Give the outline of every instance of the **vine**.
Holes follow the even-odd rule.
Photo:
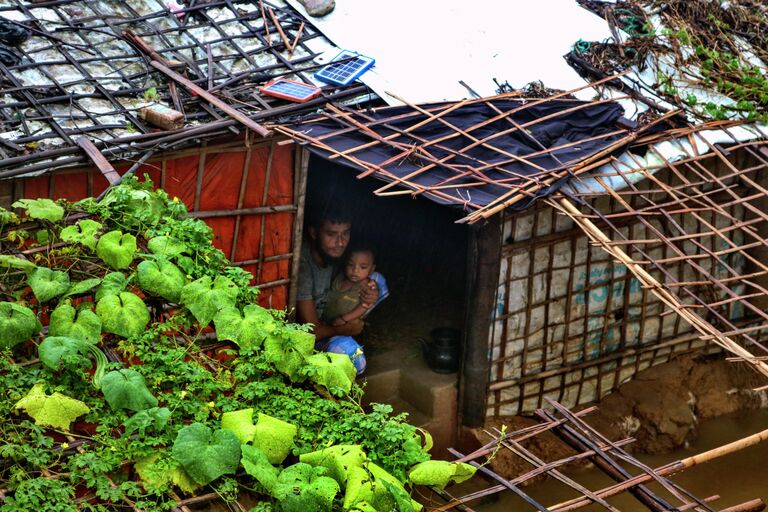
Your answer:
[[[387,405],[375,404],[368,413],[360,406],[361,389],[354,383],[355,369],[346,355],[316,353],[308,327],[285,322],[284,312],[261,308],[251,275],[232,265],[212,243],[212,231],[201,221],[189,218],[182,203],[153,188],[152,182],[129,178],[99,201],[91,198],[75,203],[43,199],[17,201],[21,215],[0,209],[0,292],[7,301],[0,303],[0,438],[0,484],[6,496],[0,511],[53,510],[108,510],[128,505],[143,510],[170,510],[177,506],[176,494],[216,493],[225,503],[237,500],[240,493],[249,492],[261,500],[255,510],[418,510],[422,507],[408,496],[413,484],[443,485],[468,478],[475,470],[468,465],[429,460],[430,438]]]

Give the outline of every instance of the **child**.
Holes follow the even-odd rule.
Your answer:
[[[323,319],[326,323],[336,326],[343,325],[358,318],[364,317],[372,309],[389,295],[386,282],[380,273],[375,272],[375,256],[372,247],[363,246],[351,249],[342,274],[335,278],[328,293],[327,300],[323,314]],[[360,291],[363,286],[371,286],[374,280],[380,290],[376,304],[365,304],[360,301]]]

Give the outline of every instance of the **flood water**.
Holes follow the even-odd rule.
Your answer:
[[[698,498],[702,499],[718,494],[721,498],[708,504],[716,511],[757,498],[768,502],[768,440],[757,445],[694,467],[672,476],[671,480]],[[661,455],[642,455],[637,458],[653,468],[703,452],[768,428],[768,409],[737,416],[728,416],[702,422],[699,436],[689,448]],[[549,479],[541,483],[524,488],[525,492],[547,507],[581,495],[559,482]],[[509,491],[499,493],[496,501],[476,502],[467,504],[479,512],[528,512],[536,509]],[[615,483],[593,467],[563,472],[568,476],[593,491]],[[606,500],[623,512],[649,511],[626,492]],[[593,504],[578,510],[590,511],[606,510],[603,506]],[[649,483],[649,488],[667,498],[658,485]],[[680,501],[672,501],[672,505],[679,505]]]

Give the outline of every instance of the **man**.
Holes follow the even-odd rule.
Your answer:
[[[326,301],[333,277],[350,242],[351,218],[342,211],[326,210],[324,214],[316,216],[308,229],[308,239],[302,245],[298,281],[297,304],[297,319],[299,323],[313,324],[316,340],[321,341],[336,336],[356,336],[363,330],[363,320],[359,318],[340,326],[328,325],[320,320]],[[376,304],[379,293],[375,283],[371,281],[370,286],[361,289],[361,302],[368,304]]]

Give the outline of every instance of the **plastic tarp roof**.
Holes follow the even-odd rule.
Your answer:
[[[325,158],[334,159],[380,179],[422,193],[435,202],[462,207],[466,211],[477,211],[513,195],[525,195],[528,199],[517,202],[516,207],[525,208],[535,199],[550,194],[563,183],[559,176],[567,176],[570,168],[606,150],[623,150],[627,132],[616,125],[624,110],[616,103],[589,103],[576,100],[552,100],[536,102],[508,99],[487,99],[470,102],[458,107],[454,104],[439,104],[420,107],[391,107],[365,112],[352,112],[347,116],[325,116],[293,126],[289,135],[309,143],[309,150]]]

